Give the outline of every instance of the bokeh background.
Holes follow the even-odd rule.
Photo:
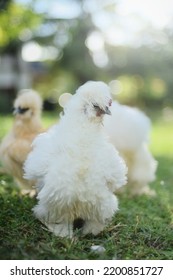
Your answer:
[[[60,95],[65,92],[74,92],[78,86],[89,80],[101,80],[110,84],[114,95],[121,103],[137,106],[145,110],[157,110],[165,118],[173,120],[173,4],[172,0],[72,0],[0,0],[0,113],[7,113],[11,111],[12,103],[18,91],[23,88],[34,88],[41,94],[45,101],[45,109],[52,109],[58,107],[55,106]]]
[[[173,0],[0,0],[0,141],[10,130],[13,122],[12,105],[18,91],[24,88],[32,88],[38,91],[44,100],[43,120],[46,128],[56,122],[61,109],[58,104],[58,97],[65,92],[74,93],[79,86],[89,80],[101,80],[109,84],[112,88],[113,98],[121,103],[141,108],[152,120],[150,148],[152,154],[158,162],[158,167],[155,181],[151,183],[151,189],[156,190],[156,197],[143,196],[132,199],[126,192],[119,195],[120,210],[115,217],[111,226],[98,237],[75,238],[71,241],[59,239],[43,229],[35,219],[31,210],[37,201],[26,196],[21,197],[12,178],[5,174],[0,174],[0,202],[1,206],[0,219],[0,259],[7,259],[97,259],[144,259],[173,260],[173,197],[172,193],[173,181]],[[105,255],[99,257],[90,252],[91,244],[102,244],[106,250]]]

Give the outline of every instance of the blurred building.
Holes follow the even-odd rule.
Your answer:
[[[12,53],[5,53],[0,55],[0,113],[6,112],[11,110],[12,102],[16,95],[19,90],[23,88],[30,88],[32,85],[32,77],[29,68],[28,64],[23,60],[19,52],[18,51],[17,55]]]

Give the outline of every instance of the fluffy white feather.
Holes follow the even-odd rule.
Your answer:
[[[142,144],[141,143],[145,142],[147,143],[149,139],[149,135],[151,126],[150,119],[142,112],[136,108],[134,108],[124,105],[118,103],[118,102],[114,101],[112,104],[111,109],[111,113],[112,113],[110,118],[105,117],[104,121],[104,125],[105,129],[111,140],[117,148],[118,150],[129,151],[135,151],[138,146]]]
[[[134,194],[141,194],[143,193],[151,195],[155,195],[155,192],[148,187],[148,184],[154,180],[157,166],[157,162],[152,155],[148,148],[151,128],[151,123],[149,118],[142,112],[136,108],[134,108],[120,104],[114,101],[111,108],[111,112],[112,114],[110,118],[105,117],[104,122],[104,127],[106,131],[109,136],[112,143],[118,150],[125,161],[128,167],[128,182],[131,188],[131,192]]]
[[[118,209],[118,202],[116,197],[113,192],[126,183],[126,177],[127,169],[124,162],[112,144],[110,144],[105,134],[102,123],[105,113],[109,114],[109,108],[111,104],[111,98],[108,86],[102,82],[89,82],[80,87],[68,103],[65,110],[65,115],[61,118],[60,123],[51,128],[49,131],[38,136],[33,143],[33,149],[26,160],[25,167],[25,178],[32,180],[37,180],[38,194],[38,203],[33,210],[35,214],[55,235],[62,236],[72,236],[73,232],[73,221],[77,218],[82,218],[85,222],[83,229],[84,234],[90,233],[97,234],[102,230]]]

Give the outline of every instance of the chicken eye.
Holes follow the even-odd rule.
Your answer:
[[[94,104],[93,103],[93,107],[96,109],[100,109],[100,107],[98,105]]]
[[[23,108],[19,107],[18,110],[20,114],[24,114],[25,112],[29,110],[29,108]]]

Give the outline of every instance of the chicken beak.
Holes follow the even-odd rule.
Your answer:
[[[110,111],[109,107],[106,107],[105,112],[104,110],[105,114],[111,115],[111,111]]]
[[[19,112],[19,108],[14,108],[13,111],[13,115],[17,115]]]
[[[104,109],[99,107],[98,105],[94,105],[96,111],[96,115],[99,116],[104,115],[102,114],[106,114],[111,115],[111,111],[110,111],[108,106],[107,105]]]

